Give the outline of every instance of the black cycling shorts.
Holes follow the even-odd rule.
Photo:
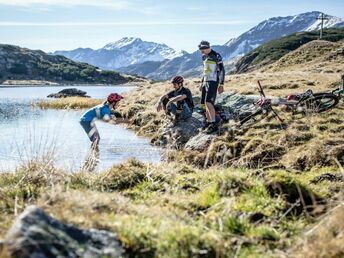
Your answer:
[[[201,104],[205,104],[205,102],[208,102],[213,104],[214,105],[216,99],[218,87],[218,82],[214,81],[210,81],[205,83],[204,83],[202,87]]]

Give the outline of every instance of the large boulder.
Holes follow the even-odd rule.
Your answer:
[[[219,94],[216,101],[216,105],[218,105],[225,109],[228,112],[234,117],[239,114],[245,112],[249,111],[255,108],[254,105],[261,97],[258,95],[244,95],[238,94],[234,92],[224,92],[226,93]],[[272,105],[278,105],[278,104],[283,102],[284,101],[280,98],[271,96],[267,96],[267,98],[271,99],[272,103]]]
[[[177,125],[173,126],[166,126],[161,133],[161,139],[165,142],[168,147],[178,149],[182,149],[185,144],[185,143],[189,141],[189,139],[193,137],[199,133],[199,130],[202,126],[202,122],[200,118],[197,114],[194,114],[193,117],[192,117],[185,121],[179,121]]]
[[[212,134],[209,135],[204,133],[200,133],[190,139],[189,140],[185,145],[184,149],[187,150],[191,150],[202,151],[208,148],[208,147],[216,136]]]
[[[71,225],[65,224],[45,213],[42,209],[35,206],[28,206],[25,210],[18,218],[8,233],[4,241],[5,250],[8,250],[11,257],[32,258],[59,257],[82,257],[86,258],[101,257],[124,257],[124,251],[116,235],[107,231],[93,229],[87,230],[83,230]]]
[[[47,96],[49,98],[58,98],[75,97],[88,97],[88,98],[90,97],[86,95],[87,93],[87,92],[74,88],[67,88],[62,90],[57,93],[54,93]]]
[[[221,106],[231,113],[235,113],[237,110],[248,109],[259,99],[259,96],[255,95],[243,95],[237,94],[234,92],[224,92],[226,93],[219,94],[216,101],[216,104]]]

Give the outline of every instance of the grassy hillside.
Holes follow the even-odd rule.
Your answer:
[[[116,72],[110,71],[103,71],[89,64],[76,62],[62,56],[56,56],[47,54],[42,51],[32,50],[15,46],[0,44],[0,83],[9,80],[30,80],[47,81],[70,84],[75,83],[82,83],[91,84],[95,83],[104,84],[119,84],[134,80],[136,77],[128,76],[124,76]]]
[[[16,173],[0,173],[0,238],[5,234],[13,221],[27,204],[37,204],[57,218],[84,228],[93,227],[117,232],[130,257],[324,257],[342,257],[343,208],[344,122],[342,101],[336,109],[317,115],[293,115],[279,111],[287,126],[283,127],[271,116],[251,127],[239,130],[227,125],[223,134],[217,137],[205,151],[168,150],[166,154],[167,162],[158,165],[146,164],[133,160],[99,173],[83,171],[73,174],[55,168],[52,162],[33,162],[17,169]],[[291,52],[274,64],[249,73],[226,76],[225,90],[248,94],[256,93],[256,81],[261,79],[267,95],[282,96],[294,92],[301,92],[309,88],[315,91],[329,91],[340,84],[343,56],[335,54],[342,48],[342,43],[312,42]],[[128,93],[118,108],[122,114],[135,120],[133,129],[157,142],[166,125],[164,114],[157,114],[154,108],[159,96],[173,88],[167,81],[151,84],[146,84]],[[42,107],[72,108],[89,105],[76,99],[58,101],[51,105],[41,103]],[[194,78],[185,83],[197,95],[200,81]],[[315,60],[323,60],[322,67],[317,67]]]
[[[268,64],[270,64],[278,60],[282,57],[290,52],[311,41],[318,39],[319,35],[319,31],[315,31],[311,32],[302,32],[283,37],[279,39],[271,41],[260,46],[252,51],[241,58],[237,64],[235,73],[241,73],[254,70]],[[344,39],[344,28],[333,28],[329,29],[325,29],[323,35],[323,40],[334,42],[336,42]]]
[[[271,71],[275,72],[286,71],[303,71],[301,70],[317,73],[344,73],[344,40],[342,41],[335,42],[320,40],[315,40],[310,42],[303,45],[297,49],[285,55],[273,64],[263,67],[260,71]]]

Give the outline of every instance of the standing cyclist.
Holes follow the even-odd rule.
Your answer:
[[[218,130],[218,123],[215,118],[215,110],[214,106],[216,98],[217,92],[220,94],[224,91],[223,87],[225,78],[225,71],[223,63],[220,54],[211,49],[209,41],[201,41],[198,47],[202,54],[203,63],[204,69],[202,81],[201,92],[201,104],[204,105],[205,103],[206,112],[206,116],[207,120],[204,125],[203,128],[206,132],[210,134]]]

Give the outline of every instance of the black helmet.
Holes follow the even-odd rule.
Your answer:
[[[209,49],[210,47],[210,43],[208,41],[202,40],[198,46],[198,47],[200,50],[205,49]]]

